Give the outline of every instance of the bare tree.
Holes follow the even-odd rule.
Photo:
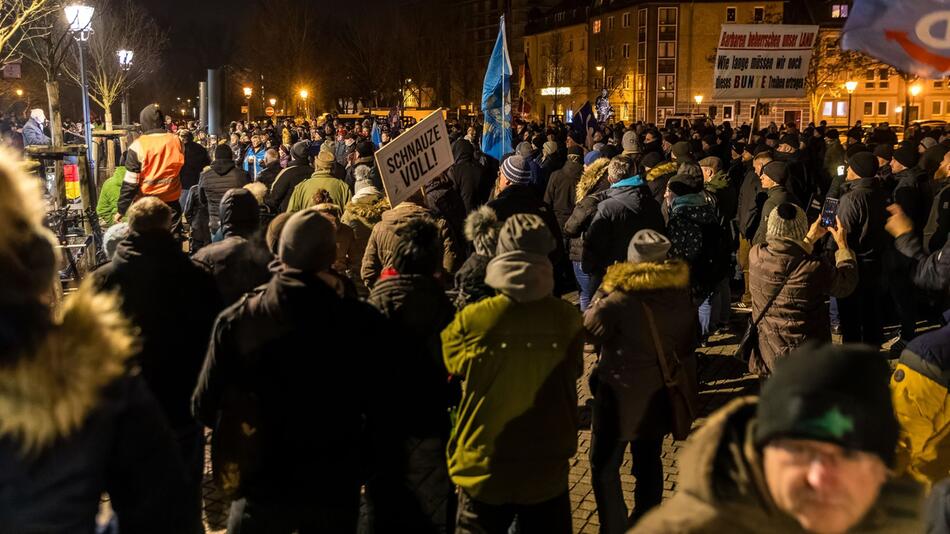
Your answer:
[[[161,62],[161,53],[167,42],[167,38],[149,14],[130,0],[103,1],[98,7],[92,25],[94,32],[88,43],[88,56],[85,60],[90,99],[103,108],[106,129],[111,129],[113,124],[111,107],[121,95],[148,74],[157,70]],[[75,83],[80,84],[78,52],[65,65],[67,74]],[[134,51],[134,59],[130,68],[124,69],[119,65],[117,53],[121,48]]]
[[[51,12],[58,5],[51,0],[0,0],[0,66],[20,57],[22,44],[30,38],[41,35],[46,31],[46,25],[37,23]]]
[[[889,68],[870,57],[860,52],[840,49],[840,34],[836,32],[825,32],[819,34],[818,42],[814,50],[808,72],[805,79],[805,91],[808,99],[812,117],[820,117],[820,111],[823,101],[827,98],[836,98],[840,96],[847,77],[856,72],[862,72],[871,68]]]
[[[62,8],[63,2],[53,1],[49,4],[54,7],[32,22],[33,29],[25,29],[20,50],[24,58],[38,66],[44,73],[49,112],[51,137],[54,146],[62,146],[64,142],[59,93],[59,78],[63,73],[63,66],[69,56],[73,42]]]
[[[543,82],[546,86],[555,88],[555,93],[553,97],[553,113],[557,115],[558,103],[558,88],[572,86],[573,62],[570,56],[569,46],[564,37],[563,33],[559,31],[553,31],[541,46],[541,59],[543,67],[542,78]]]

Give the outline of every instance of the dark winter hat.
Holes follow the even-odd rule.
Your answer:
[[[875,146],[873,154],[877,157],[882,158],[889,161],[893,158],[894,152],[893,146],[886,144],[879,144]]]
[[[234,188],[225,192],[220,201],[219,216],[223,233],[226,237],[232,234],[247,236],[257,230],[260,224],[260,207],[252,192],[243,188]]]
[[[296,160],[300,160],[307,159],[309,155],[310,145],[310,141],[299,141],[292,146],[291,151],[291,155],[292,159]]]
[[[375,150],[375,145],[370,141],[359,142],[356,146],[356,150],[360,158],[369,157],[373,155]]]
[[[519,213],[513,215],[506,220],[499,232],[496,250],[497,255],[518,251],[543,256],[550,254],[556,247],[555,239],[543,220],[538,215]]]
[[[712,134],[708,134],[702,137],[702,142],[703,142],[712,147],[716,146],[718,143],[716,136]]]
[[[685,174],[678,174],[669,180],[668,189],[677,196],[682,196],[697,193],[703,190],[703,180],[702,176],[697,176]]]
[[[664,161],[663,154],[654,151],[646,154],[641,161],[641,165],[646,168],[652,169]]]
[[[860,127],[855,127],[848,130],[847,137],[855,140],[860,141],[863,136],[863,131]]]
[[[893,158],[895,160],[905,167],[911,168],[917,165],[919,158],[919,152],[913,147],[904,145],[894,151]]]
[[[773,210],[770,214],[767,221],[766,236],[771,237],[792,239],[800,242],[804,240],[808,230],[808,224],[804,211],[796,205],[791,203],[782,203]]]
[[[760,143],[756,145],[754,150],[753,155],[756,156],[762,153],[771,152],[772,148],[764,143]]]
[[[632,263],[661,262],[667,259],[668,252],[671,247],[671,242],[667,237],[654,230],[646,229],[637,232],[630,241],[627,252],[627,260]]]
[[[672,145],[671,152],[674,159],[679,160],[687,160],[692,158],[690,144],[685,141],[681,141]]]
[[[234,155],[232,150],[228,144],[219,144],[215,146],[214,153],[214,160],[234,160]]]
[[[840,135],[838,130],[834,128],[830,128],[824,134],[826,138],[831,139],[839,139]]]
[[[879,163],[875,155],[867,151],[863,151],[852,155],[849,159],[849,166],[858,176],[863,178],[875,176],[879,169]]]
[[[739,140],[730,142],[731,150],[737,154],[741,154],[750,147],[743,141],[737,141]],[[750,149],[750,154],[752,153]]]
[[[567,152],[568,156],[574,155],[579,156],[583,158],[584,154],[584,151],[582,147],[578,146],[575,145],[568,149]]]
[[[569,135],[570,138],[575,144],[583,146],[586,140],[586,136],[582,133],[577,131],[571,131]]]
[[[524,141],[517,145],[516,150],[515,149],[516,154],[524,158],[531,158],[535,150],[534,146],[530,142]]]
[[[780,185],[784,185],[787,179],[787,164],[784,162],[775,160],[768,163],[762,168],[761,174],[764,176],[768,176],[771,180]]]
[[[531,182],[531,177],[530,164],[528,160],[521,156],[516,154],[505,159],[502,164],[502,172],[505,178],[512,184],[527,184]]]
[[[313,273],[325,270],[330,267],[336,256],[336,231],[332,223],[317,210],[311,207],[295,213],[288,219],[281,232],[278,248],[278,255],[280,260],[286,267],[300,271]]]
[[[594,163],[596,160],[601,158],[600,151],[592,150],[587,153],[584,157],[584,166],[588,166]]]
[[[127,238],[131,231],[130,226],[125,222],[119,222],[109,227],[103,234],[103,246],[107,259],[112,259],[119,243]]]
[[[796,149],[800,148],[800,141],[798,136],[794,134],[787,134],[782,136],[779,142],[780,145],[787,145],[792,147]]]
[[[413,217],[396,229],[397,240],[393,250],[392,263],[396,271],[401,274],[433,275],[441,267],[443,251],[437,228],[433,221],[427,217]]]
[[[756,418],[755,441],[761,447],[778,438],[807,439],[837,444],[847,449],[869,452],[877,455],[889,466],[893,466],[898,435],[898,425],[895,419],[889,386],[890,367],[877,351],[856,345],[837,346],[829,344],[808,343],[779,361],[771,378],[765,383],[759,401]]]
[[[497,245],[498,233],[501,226],[494,210],[486,205],[484,205],[468,214],[465,221],[464,232],[466,239],[473,244],[476,254],[488,257],[494,256]]]

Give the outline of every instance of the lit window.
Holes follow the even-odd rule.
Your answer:
[[[837,101],[836,104],[836,116],[841,117],[847,115],[847,101]]]
[[[736,22],[737,16],[737,7],[727,7],[726,12],[726,22],[732,23]]]
[[[592,32],[595,34],[600,33],[601,29],[601,20],[599,19],[595,19],[592,23]]]
[[[849,6],[846,4],[833,4],[831,17],[836,19],[839,18],[847,18],[848,16]]]

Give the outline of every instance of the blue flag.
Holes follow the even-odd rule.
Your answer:
[[[511,92],[510,81],[512,69],[507,47],[504,16],[500,20],[500,28],[494,49],[490,58],[484,79],[482,101],[482,110],[484,117],[482,144],[482,152],[500,161],[502,156],[512,151],[511,108]]]
[[[904,72],[928,78],[939,78],[950,75],[950,22],[949,4],[944,0],[854,0],[842,35],[842,48],[848,50],[859,50]]]
[[[573,116],[571,124],[571,130],[578,133],[584,137],[586,147],[591,149],[593,132],[597,126],[597,120],[595,119],[591,103],[588,100]]]
[[[374,121],[373,127],[371,131],[371,139],[377,150],[382,146],[381,132],[382,134],[378,121]]]

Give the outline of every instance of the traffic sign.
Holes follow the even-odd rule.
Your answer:
[[[265,114],[269,117],[271,117],[275,115],[275,109],[271,106],[269,106],[265,108]]]

